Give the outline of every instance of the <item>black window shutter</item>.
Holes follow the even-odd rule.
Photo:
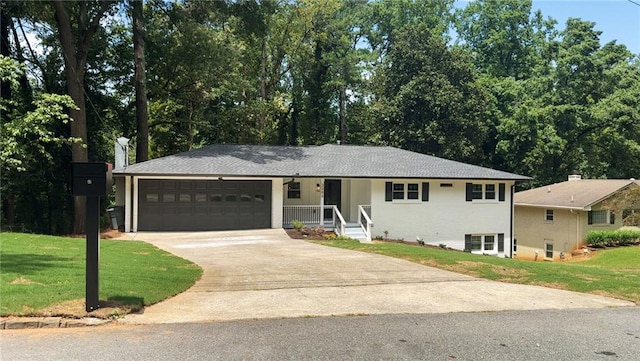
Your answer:
[[[422,201],[429,201],[429,183],[427,182],[423,182],[422,185]]]
[[[498,236],[498,252],[504,252],[504,235],[503,233],[499,233]]]
[[[612,212],[610,212],[610,224],[615,224],[615,214]]]
[[[471,252],[471,234],[465,234],[465,242],[464,251],[467,252]]]
[[[588,211],[588,224],[591,225],[593,224],[593,216],[592,211]]]
[[[471,183],[466,183],[466,201],[468,202],[472,201],[473,197],[472,193],[473,191],[473,184]]]
[[[386,182],[385,185],[385,201],[392,201],[393,199],[392,189],[393,187],[392,182]]]
[[[505,201],[505,183],[499,183],[499,201]]]

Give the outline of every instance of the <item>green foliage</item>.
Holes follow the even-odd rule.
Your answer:
[[[2,233],[0,239],[0,255],[2,299],[0,315],[37,315],[44,308],[67,301],[85,298],[85,247],[83,238],[67,238],[15,233]],[[198,266],[183,259],[176,257],[146,243],[138,241],[100,240],[100,300],[118,301],[137,307],[153,304],[183,291],[191,286],[201,276],[202,271]]]
[[[305,227],[304,223],[299,220],[295,219],[297,220],[292,220],[291,224],[293,225],[294,229],[298,230],[296,231],[301,231],[302,228]]]
[[[316,1],[275,1],[148,1],[144,7],[150,148],[152,158],[216,143],[305,144],[342,143],[388,145],[536,177],[524,188],[560,181],[575,170],[587,178],[632,178],[640,174],[640,62],[623,45],[612,43],[601,45],[598,24],[571,18],[562,32],[555,29],[556,21],[538,12],[531,14],[531,0],[477,0],[460,7],[452,0]],[[23,41],[36,37],[43,51],[28,51],[31,46],[16,46],[9,20],[3,22],[10,57],[0,58],[0,73],[3,85],[1,142],[3,219],[27,224],[29,229],[50,233],[69,233],[69,217],[74,208],[68,190],[71,149],[86,151],[90,161],[112,161],[114,139],[121,135],[136,140],[133,94],[133,52],[130,16],[124,3],[76,2],[60,4],[70,16],[71,38],[82,64],[77,70],[84,80],[82,108],[86,105],[86,148],[73,147],[67,113],[74,108],[67,99],[47,94],[64,94],[68,88],[64,58],[54,8],[51,3],[6,2],[3,14],[29,34]],[[91,17],[101,15],[97,28]],[[459,39],[450,39],[452,27]]]
[[[487,121],[490,97],[475,79],[468,54],[460,49],[449,49],[445,42],[422,25],[416,28],[406,29],[391,46],[384,64],[376,75],[375,82],[379,83],[376,93],[379,100],[375,107],[383,140],[392,145],[406,149],[452,159],[483,163],[484,157],[482,147],[488,133]]]
[[[606,230],[600,231],[590,231],[587,233],[585,241],[591,247],[610,247],[625,246],[640,243],[640,231],[638,230],[621,229],[610,231]]]

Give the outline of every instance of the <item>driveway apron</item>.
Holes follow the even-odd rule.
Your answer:
[[[633,306],[633,303],[605,297],[532,286],[509,284],[480,279],[384,256],[323,246],[300,240],[290,239],[283,230],[263,230],[222,232],[156,233],[144,232],[124,234],[123,239],[143,240],[171,253],[196,263],[204,269],[203,277],[192,287],[182,294],[146,308],[142,313],[128,315],[119,321],[125,323],[173,323],[268,318],[407,313],[482,312],[489,311]]]

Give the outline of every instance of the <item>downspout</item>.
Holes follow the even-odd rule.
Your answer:
[[[511,185],[510,204],[511,205],[510,210],[510,248],[509,252],[510,258],[514,257],[513,253],[514,231],[514,195],[515,183]]]
[[[575,213],[573,209],[570,209],[570,213],[575,214],[576,216],[576,246],[575,248],[576,250],[580,248],[580,213],[576,212]]]

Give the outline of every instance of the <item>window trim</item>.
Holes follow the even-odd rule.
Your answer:
[[[505,183],[492,182],[478,183],[468,182],[466,185],[466,202],[487,203],[496,203],[505,201],[505,191],[506,187]]]
[[[610,211],[602,209],[598,209],[594,210],[591,210],[587,212],[587,225],[592,226],[600,227],[601,226],[607,226],[615,224],[615,214]],[[592,212],[605,212],[604,218],[604,222],[597,222],[599,223],[594,222],[594,213]]]
[[[405,203],[420,203],[429,201],[429,183],[409,180],[404,181],[395,181],[397,182],[389,181],[385,182],[385,202],[391,202],[400,204]],[[402,197],[400,199],[400,192]]]
[[[555,214],[553,209],[545,209],[544,220],[545,222],[549,223],[553,223],[554,221]]]
[[[547,238],[544,242],[544,259],[551,259],[552,261],[554,254],[554,244],[553,240],[549,240]],[[551,246],[551,251],[550,249],[551,254],[550,258],[548,255],[549,251],[548,246]]]
[[[301,182],[297,182],[293,181],[287,185],[287,198],[290,199],[301,199]]]
[[[504,233],[478,233],[476,234],[465,234],[465,244],[464,251],[474,254],[479,254],[498,255],[504,252]],[[491,249],[486,249],[487,245],[487,237],[492,238],[492,245],[493,245]],[[476,242],[477,244],[477,237],[480,237],[480,248],[474,248],[473,243]]]

